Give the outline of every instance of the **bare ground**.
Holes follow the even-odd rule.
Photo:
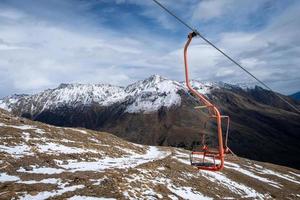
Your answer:
[[[232,156],[227,156],[224,170],[219,172],[200,171],[189,165],[189,151],[168,147],[153,147],[134,144],[123,140],[111,134],[82,129],[62,128],[48,125],[13,116],[2,110],[0,110],[0,199],[83,199],[89,197],[96,197],[120,199],[241,199],[300,199],[300,171],[295,169],[266,163],[258,162]]]

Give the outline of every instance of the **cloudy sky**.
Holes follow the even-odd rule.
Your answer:
[[[62,83],[110,83],[124,86],[137,80],[141,80],[153,74],[158,74],[168,78],[180,81],[184,80],[183,67],[183,46],[189,31],[176,21],[165,13],[150,0],[0,0],[0,97],[15,93],[33,93],[49,88],[53,88]],[[289,94],[300,90],[300,1],[296,0],[197,0],[159,0],[197,29],[205,36],[230,55],[235,58],[251,72],[281,93]],[[221,81],[233,83],[253,83],[252,79],[241,70],[225,59],[221,55],[198,38],[194,40],[190,50],[190,61],[192,78],[202,80]]]

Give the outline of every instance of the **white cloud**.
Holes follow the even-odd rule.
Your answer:
[[[253,2],[253,0],[202,0],[196,5],[192,15],[193,21],[197,21],[198,20],[203,21],[207,21],[212,19],[225,17],[228,16],[234,16],[235,20],[240,20],[238,19],[247,20],[245,17],[249,14],[255,12],[260,8],[266,4],[270,0],[260,0]]]
[[[183,80],[183,47],[185,40],[185,34],[181,40],[157,33],[150,26],[143,29],[133,24],[128,24],[130,32],[121,32],[118,27],[112,28],[107,28],[101,23],[106,20],[102,18],[98,20],[89,15],[83,14],[81,10],[72,7],[72,3],[58,1],[59,5],[49,8],[39,7],[39,13],[29,12],[13,8],[0,7],[0,59],[0,96],[6,95],[16,92],[20,93],[31,92],[57,86],[60,82],[73,82],[92,83],[101,82],[122,85],[127,84],[155,73],[174,79]],[[250,32],[222,32],[218,34],[217,46],[226,51],[260,78],[270,83],[276,89],[282,92],[289,93],[296,90],[300,82],[296,80],[300,75],[299,64],[300,42],[299,38],[300,30],[298,5],[297,3],[272,20],[263,29]],[[212,48],[205,44],[199,39],[195,39],[189,51],[190,65],[192,78],[207,80],[237,82],[242,82],[252,80],[245,74]],[[251,1],[230,1],[201,1],[196,8],[183,1],[179,1],[175,4],[171,1],[161,1],[173,10],[183,10],[180,16],[186,17],[190,10],[195,9],[194,17],[198,20],[207,20],[230,14],[230,10],[240,5],[240,9],[256,10],[262,3],[248,3]],[[160,22],[167,29],[177,25],[173,18],[169,17],[153,4],[145,1],[130,0],[128,1],[116,1],[120,7],[125,3],[134,3],[139,6],[144,7],[148,10],[141,9],[140,14]],[[202,12],[201,16],[195,16],[203,4],[209,4],[206,10],[215,9],[213,13]],[[281,86],[277,81],[281,79],[292,79],[293,81],[283,81]],[[54,13],[48,12],[50,8]],[[288,92],[286,88],[291,88]]]
[[[298,55],[300,54],[300,38],[299,40],[300,23],[298,19],[300,15],[298,11],[299,4],[290,7],[263,29],[255,32],[227,32],[220,34],[220,38],[215,44],[234,58],[246,68],[259,78],[264,81],[276,90],[285,94],[289,94],[299,90],[300,80],[300,59]],[[239,83],[244,82],[255,82],[251,77],[222,56],[222,55],[212,48],[199,42],[200,39],[194,39],[189,50],[189,63],[194,78],[206,80],[219,80],[227,82]],[[183,64],[181,60],[183,49],[181,48],[174,52],[166,55],[159,62],[169,63],[176,68],[181,68]]]
[[[0,18],[2,18],[10,20],[18,20],[26,16],[25,15],[23,12],[22,12],[18,10],[6,8],[5,9],[1,8],[0,9]]]
[[[92,27],[82,30],[56,24],[27,15],[26,19],[13,18],[7,23],[0,24],[0,71],[6,72],[0,74],[0,77],[7,82],[1,83],[14,88],[7,87],[8,91],[1,91],[2,95],[14,92],[31,92],[55,86],[62,82],[102,82],[118,84],[122,84],[130,82],[125,69],[120,66],[127,65],[134,65],[138,66],[146,57],[148,50],[144,49],[144,43],[126,36],[124,38],[108,29],[100,29],[95,31]],[[7,75],[8,73],[9,77],[1,77]]]
[[[208,20],[213,18],[222,16],[228,9],[226,8],[230,8],[230,4],[234,3],[233,2],[232,0],[228,0],[224,1],[220,0],[203,0],[205,1],[201,1],[197,6],[193,14],[193,19],[196,20]]]

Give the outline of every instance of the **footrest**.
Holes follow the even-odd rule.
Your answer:
[[[201,162],[199,163],[191,163],[192,166],[201,167],[215,167],[215,164],[206,162],[202,163]]]
[[[212,105],[206,105],[202,106],[197,106],[193,108],[195,109],[202,109],[206,108],[213,107]]]

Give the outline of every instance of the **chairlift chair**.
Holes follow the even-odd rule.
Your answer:
[[[190,155],[190,159],[191,165],[196,167],[199,169],[203,170],[218,171],[223,169],[224,165],[224,154],[231,151],[227,145],[228,137],[228,133],[230,120],[229,116],[225,116],[220,114],[220,112],[217,107],[210,102],[204,95],[200,93],[191,86],[189,79],[189,71],[187,57],[187,51],[190,44],[192,40],[197,34],[193,32],[188,35],[188,39],[185,45],[184,50],[184,57],[185,73],[186,85],[189,91],[203,104],[194,108],[197,109],[204,110],[208,111],[208,116],[207,121],[211,120],[216,122],[217,128],[218,147],[215,149],[210,148],[206,143],[205,139],[206,135],[205,132],[202,136],[202,148],[192,151]],[[222,119],[227,120],[226,134],[225,139],[225,143],[223,143],[222,123]]]

